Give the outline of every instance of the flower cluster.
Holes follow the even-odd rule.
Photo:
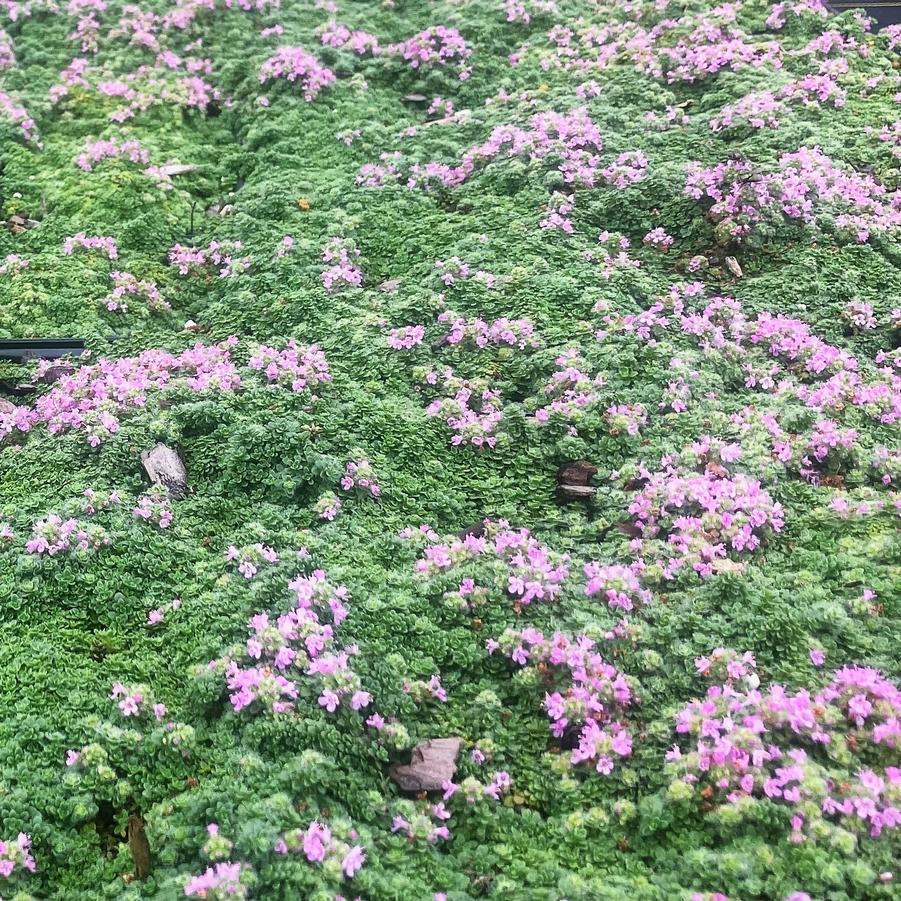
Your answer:
[[[337,80],[334,72],[325,66],[314,56],[301,47],[282,47],[262,64],[259,74],[260,84],[277,79],[284,79],[291,83],[299,82],[303,92],[304,99],[308,102],[314,100],[321,90],[333,84]]]
[[[118,251],[115,240],[111,237],[97,236],[88,236],[83,231],[65,239],[63,246],[63,253],[70,256],[79,248],[89,251],[96,251],[106,256],[111,260],[118,259]]]
[[[445,367],[440,374],[433,369],[428,372],[425,379],[426,384],[434,386],[439,384],[444,396],[432,401],[426,408],[426,416],[441,417],[452,431],[451,444],[457,446],[469,444],[477,448],[494,447],[498,440],[495,431],[503,419],[503,413],[497,402],[500,398],[499,391],[489,388],[479,380],[467,380],[456,375],[451,367]]]
[[[755,656],[751,651],[742,653],[730,648],[715,648],[708,656],[702,656],[695,659],[695,669],[702,676],[711,681],[739,683],[744,683],[748,688],[755,689],[759,687],[760,681],[755,670],[757,666]]]
[[[443,66],[453,63],[460,64],[460,79],[465,80],[470,72],[465,66],[465,62],[471,55],[471,49],[457,30],[443,25],[435,25],[416,34],[402,42],[389,45],[385,52],[401,57],[414,70]]]
[[[535,332],[534,325],[529,319],[510,320],[505,317],[489,323],[479,318],[469,320],[453,311],[448,310],[441,313],[437,318],[440,323],[449,325],[450,331],[443,337],[446,344],[457,345],[469,343],[480,349],[495,345],[515,347],[522,350],[539,346],[540,342]]]
[[[268,382],[288,386],[295,393],[309,393],[311,401],[316,399],[315,391],[321,385],[330,383],[332,379],[324,353],[317,345],[302,346],[291,339],[283,351],[263,344],[257,347],[247,363],[250,368],[264,373]]]
[[[247,898],[253,878],[252,870],[245,864],[229,862],[219,862],[207,868],[202,874],[190,877],[185,884],[184,892],[185,896],[199,898],[205,901],[242,901]]]
[[[874,449],[870,467],[875,470],[881,484],[888,486],[901,482],[901,450],[892,450],[882,446]]]
[[[275,257],[278,259],[282,259],[290,253],[294,246],[294,238],[290,235],[284,235],[277,247],[275,253]]]
[[[120,682],[115,682],[112,687],[111,699],[122,699],[118,701],[118,707],[123,717],[145,718],[151,715],[159,722],[168,713],[165,705],[161,703],[154,703],[148,690],[143,686],[126,686]]]
[[[240,385],[240,377],[229,353],[238,340],[231,338],[219,344],[207,346],[198,344],[178,355],[158,350],[148,350],[136,357],[123,357],[114,361],[102,359],[95,364],[81,367],[59,379],[52,389],[38,398],[33,407],[17,406],[15,418],[0,419],[0,439],[16,429],[27,433],[36,423],[45,422],[51,435],[73,430],[85,432],[90,446],[97,446],[120,430],[119,416],[127,411],[145,408],[152,394],[172,387],[183,387],[196,392],[212,390],[233,391]],[[45,369],[39,365],[35,373],[38,378]],[[52,361],[43,361],[47,369]]]
[[[387,342],[389,347],[396,350],[409,350],[421,344],[425,336],[425,327],[421,325],[410,325],[391,329],[388,335]]]
[[[648,159],[642,151],[628,151],[619,155],[616,159],[601,170],[600,174],[607,183],[614,187],[621,189],[642,181],[647,177]]]
[[[636,335],[640,339],[653,346],[657,343],[657,339],[666,331],[671,320],[664,314],[665,305],[662,300],[654,303],[647,309],[635,314],[622,314],[615,312],[608,312],[609,307],[606,301],[599,301],[593,308],[593,313],[604,313],[603,321],[605,327],[596,331],[595,336],[598,341],[604,341],[612,334],[620,332]]]
[[[242,241],[211,241],[207,248],[175,244],[169,250],[168,255],[170,263],[178,268],[178,272],[181,276],[204,274],[209,266],[219,267],[219,278],[230,278],[244,273],[253,264],[249,256],[240,256]]]
[[[96,550],[111,543],[111,538],[105,529],[92,523],[84,523],[74,518],[63,520],[58,514],[51,514],[33,524],[32,537],[26,542],[26,552],[30,554],[52,556],[80,551]]]
[[[403,798],[394,804],[394,813],[390,832],[402,834],[411,845],[423,840],[428,844],[433,845],[451,839],[451,832],[446,823],[452,816],[443,801],[433,804],[426,801],[415,802]]]
[[[469,807],[484,802],[488,799],[498,801],[509,792],[512,786],[512,779],[507,771],[495,771],[487,783],[471,776],[466,778],[460,783],[446,782],[443,786],[444,791],[443,800],[447,801],[455,797],[464,801]]]
[[[559,739],[566,739],[574,745],[570,760],[572,764],[589,763],[599,774],[610,775],[617,760],[629,757],[632,752],[632,737],[624,718],[626,709],[635,701],[634,690],[626,676],[604,660],[595,650],[595,641],[583,635],[570,638],[559,632],[548,638],[536,629],[513,630],[508,628],[498,638],[487,641],[489,653],[497,651],[518,665],[536,669],[547,686],[545,705],[552,734]]]
[[[163,487],[155,485],[139,498],[137,504],[132,510],[133,516],[163,529],[169,528],[173,520],[173,514],[167,492]]]
[[[36,124],[26,108],[5,91],[0,91],[0,116],[18,126],[25,141],[40,146]]]
[[[170,304],[165,300],[156,284],[152,281],[138,280],[132,273],[116,271],[109,274],[114,286],[112,291],[101,301],[108,311],[127,313],[129,308],[128,303],[128,298],[141,298],[149,311],[160,311],[170,309]]]
[[[322,494],[313,506],[313,512],[319,519],[331,522],[336,518],[343,505],[341,500],[333,491],[329,491]]]
[[[628,238],[621,236],[617,239],[609,231],[602,231],[598,237],[598,242],[601,246],[601,254],[599,258],[595,251],[587,250],[582,253],[585,260],[591,262],[598,261],[601,265],[600,275],[605,280],[610,280],[617,274],[641,267],[641,262],[631,257],[628,252],[631,243]],[[607,245],[613,243],[620,249],[613,254]]]
[[[673,245],[674,239],[667,233],[663,227],[657,227],[647,233],[643,238],[643,243],[658,250],[666,251]]]
[[[685,473],[671,466],[662,471],[645,475],[646,482],[628,507],[643,538],[633,541],[633,547],[642,555],[652,548],[665,556],[655,565],[664,579],[673,579],[681,568],[688,566],[703,577],[742,568],[729,556],[754,551],[772,534],[781,531],[785,521],[782,506],[766,492],[758,481],[741,474],[732,475],[726,470]]]
[[[721,241],[739,240],[748,235],[758,223],[773,219],[795,221],[814,228],[825,227],[827,214],[838,230],[848,233],[861,243],[894,230],[901,224],[901,200],[871,176],[840,168],[818,148],[814,147],[783,154],[775,171],[767,172],[745,160],[737,159],[706,168],[696,163],[688,164],[685,195],[706,204],[708,218],[717,223],[717,236]]]
[[[254,578],[262,567],[276,563],[279,558],[274,548],[266,546],[260,543],[243,546],[239,548],[233,545],[229,545],[225,553],[225,561],[230,562],[237,562],[237,571],[247,580]]]
[[[362,458],[347,462],[340,483],[342,490],[350,491],[356,488],[369,492],[372,496],[378,498],[381,494],[381,490],[376,472],[368,459]]]
[[[0,275],[13,274],[18,273],[29,267],[29,261],[25,258],[16,254],[8,254],[0,265]]]
[[[353,243],[340,237],[331,237],[323,249],[322,254],[322,260],[330,265],[322,272],[321,276],[324,287],[330,293],[344,286],[359,287],[363,284],[363,272],[354,261],[360,256],[360,252]]]
[[[291,710],[307,684],[318,693],[318,705],[331,713],[342,705],[358,712],[371,704],[372,696],[362,688],[359,677],[350,667],[350,658],[359,651],[355,645],[340,649],[335,645],[334,626],[320,617],[327,613],[336,627],[345,618],[348,595],[346,587],[331,585],[323,571],[317,570],[310,577],[300,576],[289,585],[295,596],[295,606],[272,622],[266,613],[256,614],[249,622],[250,635],[244,647],[229,653],[221,660],[211,662],[208,669],[225,676],[230,701],[236,713],[255,706],[279,715]]]
[[[16,61],[13,41],[5,30],[0,29],[0,70],[4,70],[9,69],[15,66]]]
[[[605,419],[612,435],[625,434],[633,437],[638,435],[640,430],[647,422],[647,415],[643,404],[617,404],[608,407],[605,413]]]
[[[837,108],[843,107],[847,98],[847,93],[831,75],[810,73],[785,85],[777,91],[766,91],[750,94],[736,102],[725,106],[709,121],[710,128],[715,132],[739,126],[743,126],[757,130],[765,128],[778,128],[782,117],[786,115],[790,104],[798,103],[804,106],[817,108],[828,103]],[[886,136],[881,139],[887,142],[891,138]]]
[[[738,71],[747,67],[760,68],[769,64],[776,68],[781,66],[781,45],[774,41],[761,44],[750,43],[724,29],[713,26],[706,40],[696,40],[694,35],[681,39],[672,47],[659,47],[658,52],[663,63],[668,69],[666,79],[669,84],[677,81],[692,82],[708,78],[723,69]]]
[[[603,178],[601,160],[603,141],[599,129],[583,106],[564,113],[553,111],[535,114],[526,129],[513,124],[497,126],[483,143],[467,148],[456,167],[436,161],[405,167],[399,154],[383,154],[382,163],[365,165],[358,174],[357,183],[378,188],[400,183],[411,189],[439,186],[446,189],[458,186],[469,180],[476,172],[498,160],[523,158],[539,166],[550,165],[570,188],[593,188]],[[565,217],[573,208],[576,195],[568,193],[553,201],[547,224],[571,233],[572,225]]]
[[[163,621],[166,613],[176,611],[182,607],[182,601],[178,598],[174,598],[171,602],[158,608],[156,608],[150,611],[147,618],[147,626],[153,626]]]
[[[428,543],[423,549],[422,557],[415,565],[415,571],[428,577],[456,570],[460,567],[483,559],[490,564],[490,570],[518,606],[526,606],[535,601],[551,602],[558,599],[561,589],[569,574],[569,555],[556,553],[540,543],[527,529],[511,529],[507,520],[484,520],[480,535],[468,534],[447,544],[441,543],[436,535],[427,536]],[[470,580],[465,579],[458,590],[460,597],[467,598],[477,590],[477,586]]]
[[[737,102],[723,106],[717,115],[710,120],[709,125],[712,131],[716,132],[742,125],[756,130],[766,128],[777,128],[780,121],[778,117],[785,109],[785,105],[770,91],[746,95]]]
[[[853,504],[845,494],[839,494],[832,498],[828,506],[828,510],[836,515],[839,519],[844,520],[869,517],[882,511],[886,506],[883,501],[869,497],[865,499],[855,499]],[[901,513],[901,506],[897,506],[899,513]]]
[[[351,827],[349,823],[337,822],[330,826],[314,819],[306,829],[297,829],[287,832],[276,841],[274,848],[276,854],[302,854],[309,863],[322,866],[325,871],[338,878],[352,879],[365,863],[366,857],[362,844],[350,844],[359,838],[357,831]]]
[[[234,846],[232,841],[221,834],[218,824],[214,823],[209,823],[207,827],[207,833],[209,837],[201,850],[204,856],[211,860],[223,860],[230,856]]]
[[[212,74],[212,62],[208,59],[179,55],[169,50],[158,54],[154,65],[142,65],[117,77],[109,78],[109,70],[103,66],[91,67],[85,57],[77,58],[61,73],[61,82],[51,88],[50,99],[53,104],[59,103],[69,96],[74,86],[86,92],[95,91],[103,97],[123,101],[123,105],[115,108],[109,115],[110,121],[121,124],[154,107],[169,104],[181,109],[194,109],[204,111],[214,102],[222,99],[222,94],[201,76]]]
[[[119,158],[126,159],[132,163],[147,165],[149,161],[149,154],[139,141],[132,139],[121,141],[114,139],[108,140],[100,139],[87,144],[84,151],[76,158],[75,163],[79,168],[86,172],[91,172],[99,162],[108,159]]]
[[[368,54],[377,55],[380,49],[377,37],[367,32],[358,30],[352,30],[334,20],[331,20],[316,30],[323,45],[339,49],[346,49],[360,56]]]
[[[86,499],[82,502],[81,509],[82,513],[89,516],[96,514],[100,510],[108,510],[117,507],[121,502],[121,497],[117,491],[103,492],[96,491],[90,487],[86,487],[83,492],[83,497]]]
[[[490,288],[494,288],[498,281],[497,277],[492,273],[482,270],[475,270],[465,261],[456,256],[443,260],[435,260],[435,267],[439,274],[440,281],[445,287],[449,287],[459,282],[473,280],[481,283]]]
[[[822,418],[815,422],[803,450],[803,454],[799,467],[802,475],[809,480],[816,481],[821,473],[833,474],[842,470],[849,462],[854,460],[858,434],[855,429],[842,428],[834,420]]]
[[[676,716],[676,732],[694,743],[685,753],[677,743],[667,755],[668,768],[674,780],[669,793],[676,798],[699,795],[716,806],[729,805],[740,811],[763,798],[788,808],[789,841],[796,843],[833,839],[843,830],[879,836],[883,830],[901,827],[901,769],[891,765],[882,770],[864,767],[851,774],[844,769],[858,754],[874,761],[897,749],[901,740],[901,691],[874,669],[850,666],[835,671],[829,684],[815,696],[805,689],[793,694],[778,684],[760,690],[752,656],[719,649],[710,658],[700,660],[697,669],[714,680],[703,700],[694,700]]]
[[[846,305],[841,314],[843,318],[852,329],[862,331],[871,330],[876,327],[877,323],[872,305],[858,299],[853,299]]]
[[[650,602],[652,593],[647,589],[642,587],[640,578],[643,567],[639,562],[626,566],[618,564],[605,565],[595,562],[584,564],[584,573],[586,578],[585,595],[591,597],[601,594],[610,608],[617,608],[629,612]]]
[[[533,16],[556,15],[559,11],[555,0],[503,0],[503,9],[508,23],[519,22],[527,26],[531,21]]]
[[[576,349],[562,353],[554,360],[558,368],[540,391],[542,404],[533,415],[533,419],[537,424],[545,425],[558,418],[568,423],[576,423],[584,416],[585,412],[600,400],[598,389],[604,386],[606,380],[602,374],[592,376],[584,371],[589,365]]]
[[[427,681],[422,680],[404,681],[402,687],[403,693],[409,695],[418,705],[432,699],[444,703],[448,701],[448,695],[441,683],[440,676],[435,674]]]
[[[32,873],[36,872],[36,863],[31,853],[31,837],[24,833],[19,833],[15,840],[0,840],[0,876],[7,878],[11,877],[17,868]]]

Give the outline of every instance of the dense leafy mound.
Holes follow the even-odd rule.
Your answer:
[[[502,899],[873,899],[897,897],[901,848],[901,608],[899,560],[901,373],[901,84],[897,28],[874,33],[859,13],[831,17],[819,0],[708,2],[572,0],[387,0],[383,3],[162,0],[2,0],[0,336],[83,336],[91,354],[69,366],[2,363],[1,379],[35,389],[0,402],[0,892],[17,898]],[[456,775],[436,793],[404,795],[390,775],[420,741],[460,737]],[[160,442],[180,451],[189,479],[185,497],[149,482],[140,455]]]

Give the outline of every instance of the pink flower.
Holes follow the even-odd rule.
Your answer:
[[[327,847],[331,839],[331,833],[327,826],[313,821],[304,834],[303,843],[303,850],[308,860],[313,863],[322,862],[325,858]]]
[[[359,846],[355,846],[346,854],[342,861],[342,870],[347,878],[352,878],[363,865],[366,859],[363,849]]]

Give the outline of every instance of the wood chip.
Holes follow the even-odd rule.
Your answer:
[[[145,880],[152,872],[151,852],[145,829],[143,818],[137,814],[130,814],[128,821],[127,834],[128,844],[135,866],[135,874],[138,880]]]
[[[441,790],[444,783],[452,780],[456,770],[456,762],[463,740],[456,737],[435,739],[418,744],[413,750],[410,765],[395,765],[390,768],[389,772],[392,779],[402,791],[415,793]]]

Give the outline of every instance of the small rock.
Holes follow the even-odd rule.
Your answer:
[[[557,488],[562,501],[572,501],[584,499],[592,497],[597,493],[597,488],[593,486],[579,485],[561,485]]]
[[[743,272],[737,260],[734,257],[728,256],[725,259],[725,264],[730,273],[737,278],[743,278]]]
[[[586,460],[579,461],[563,464],[558,471],[558,483],[562,484],[581,485],[586,485],[590,484],[592,477],[598,473],[598,467]]]
[[[39,375],[35,376],[32,381],[37,385],[47,385],[52,384],[64,376],[74,372],[76,368],[73,364],[65,362],[58,362],[44,368]]]
[[[413,749],[410,765],[395,765],[390,768],[389,772],[392,779],[402,791],[416,793],[442,790],[443,784],[452,780],[456,770],[456,762],[463,740],[457,737],[435,739],[420,743]]]
[[[463,540],[469,536],[480,538],[486,534],[486,527],[490,520],[488,519],[483,519],[463,529],[458,534],[458,539]]]
[[[9,217],[6,224],[11,233],[15,234],[19,234],[26,230],[35,228],[40,224],[38,221],[29,217],[25,217],[15,214]]]
[[[630,538],[639,538],[643,536],[643,532],[633,523],[629,521],[617,522],[614,527],[624,535]]]
[[[141,452],[141,462],[151,481],[163,487],[173,499],[183,498],[187,493],[187,473],[184,465],[177,451],[161,443],[151,449]]]
[[[160,167],[157,171],[162,175],[166,177],[173,177],[190,173],[196,171],[199,167],[193,164],[170,163]],[[152,174],[154,170],[152,168],[144,174]]]
[[[557,493],[558,499],[562,504],[586,499],[596,495],[597,489],[590,484],[592,477],[598,473],[598,467],[586,460],[581,460],[561,465],[557,474]]]

